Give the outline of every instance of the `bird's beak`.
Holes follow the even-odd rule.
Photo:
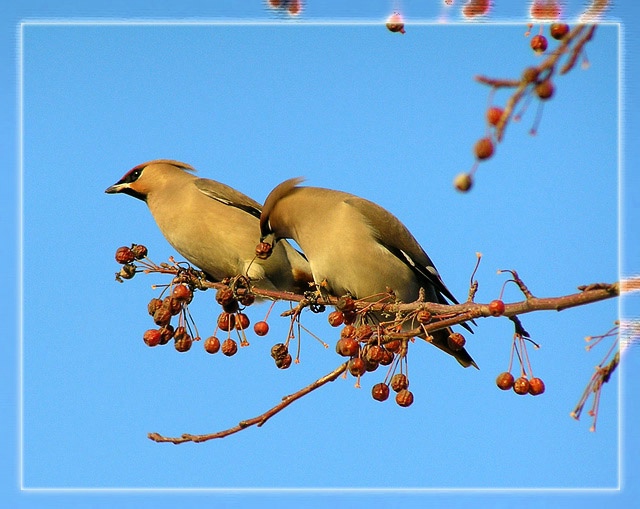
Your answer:
[[[123,184],[117,183],[105,189],[105,193],[109,194],[113,194],[122,192],[124,187]]]

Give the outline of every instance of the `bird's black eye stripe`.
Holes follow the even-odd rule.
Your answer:
[[[141,176],[143,169],[144,168],[136,168],[130,171],[122,178],[121,183],[131,183],[137,181],[137,179]]]

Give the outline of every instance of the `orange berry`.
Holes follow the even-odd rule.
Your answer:
[[[569,32],[570,28],[568,24],[562,23],[552,23],[550,26],[550,34],[554,39],[559,40],[563,39]]]
[[[359,345],[358,341],[350,337],[346,337],[338,340],[336,344],[336,352],[340,355],[346,357],[352,357],[358,354],[359,349]]]
[[[250,324],[250,320],[248,316],[244,313],[237,313],[235,320],[235,328],[239,330],[244,330],[248,328]]]
[[[404,389],[408,388],[409,384],[408,378],[402,373],[396,373],[391,379],[390,385],[392,389],[396,392],[398,392]]]
[[[350,373],[354,376],[359,376],[363,375],[366,371],[366,367],[365,363],[363,359],[358,357],[350,359],[348,363],[348,368]]]
[[[530,388],[530,382],[525,376],[521,376],[514,381],[513,389],[516,393],[520,395],[524,395],[528,393]]]
[[[222,312],[218,317],[217,324],[220,329],[224,331],[230,331],[234,328],[235,324],[235,315],[226,312]]]
[[[529,380],[530,387],[528,392],[532,395],[538,395],[544,393],[545,389],[545,385],[541,378],[534,377]]]
[[[471,175],[466,173],[460,173],[455,177],[454,182],[454,186],[458,191],[462,192],[466,192],[470,190],[473,184],[473,180]]]
[[[535,86],[535,92],[538,97],[542,100],[546,100],[552,97],[554,91],[554,87],[550,79],[546,79]]]
[[[489,305],[489,311],[491,315],[496,317],[500,316],[504,313],[505,309],[505,305],[503,301],[498,299],[491,301]]]
[[[343,324],[344,320],[343,312],[335,310],[337,311],[330,312],[328,316],[328,320],[329,324],[333,327],[337,327]]]
[[[125,246],[121,246],[116,251],[115,258],[117,262],[124,265],[125,264],[133,262],[135,259],[135,255],[131,248]]]
[[[206,339],[204,343],[204,347],[205,351],[211,354],[215,354],[216,353],[220,350],[221,344],[219,340],[216,336],[211,336]]]
[[[484,160],[489,158],[493,155],[494,151],[494,145],[490,137],[485,137],[477,141],[474,147],[474,154],[478,160]]]
[[[413,403],[414,399],[412,392],[407,389],[401,389],[396,395],[396,402],[399,406],[406,407],[410,406]]]
[[[254,324],[254,331],[256,335],[260,336],[264,336],[268,333],[269,329],[269,324],[265,321],[259,321]]]
[[[376,400],[381,402],[387,400],[389,396],[390,391],[388,386],[384,383],[376,383],[372,388],[372,397]]]
[[[238,347],[236,341],[230,338],[228,338],[222,342],[221,349],[222,353],[226,356],[232,356],[236,354],[238,349]]]
[[[143,340],[148,346],[153,347],[159,345],[161,341],[161,334],[160,330],[156,329],[151,329],[146,331],[143,335]]]
[[[541,54],[545,52],[548,46],[548,43],[546,37],[540,34],[533,37],[530,42],[531,47],[536,54]]]
[[[514,384],[514,379],[513,375],[509,372],[504,372],[499,374],[496,380],[496,385],[502,390],[508,390],[512,388]]]
[[[448,337],[448,345],[451,350],[456,351],[460,351],[465,345],[466,341],[463,335],[456,332],[452,332]]]
[[[496,126],[500,120],[503,114],[504,110],[499,107],[493,106],[488,109],[486,115],[487,121],[491,126]]]

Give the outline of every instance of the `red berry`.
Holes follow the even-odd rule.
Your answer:
[[[420,310],[416,315],[416,318],[419,323],[424,324],[428,323],[430,322],[432,318],[432,314],[428,311],[424,310]]]
[[[355,301],[349,296],[345,296],[340,298],[336,304],[336,309],[343,312],[350,311],[356,311]]]
[[[502,390],[508,390],[512,388],[514,384],[514,379],[513,375],[509,372],[504,372],[499,374],[496,380],[496,385]]]
[[[462,334],[456,332],[452,332],[448,337],[448,345],[450,349],[454,351],[458,351],[462,350],[466,342],[466,340]]]
[[[232,356],[236,354],[238,349],[237,342],[230,338],[227,338],[227,339],[223,341],[221,347],[222,353],[226,356]]]
[[[148,346],[153,347],[159,345],[161,341],[161,334],[160,330],[156,329],[151,329],[146,331],[143,335],[143,340]]]
[[[337,310],[332,312],[328,314],[328,320],[329,324],[333,327],[337,327],[343,324],[344,322],[344,316],[342,312]]]
[[[406,407],[410,406],[413,403],[414,399],[412,392],[407,389],[401,389],[396,395],[396,402],[399,406]]]
[[[259,321],[254,324],[254,331],[257,336],[264,336],[268,333],[269,329],[269,324],[265,321]]]
[[[532,83],[536,81],[539,75],[539,70],[535,67],[529,67],[524,70],[524,71],[522,75],[522,80],[526,83]]]
[[[520,395],[524,395],[528,393],[530,388],[530,382],[525,376],[521,376],[515,380],[513,387],[514,392]]]
[[[466,18],[470,18],[487,14],[489,11],[491,5],[490,0],[469,0],[464,6],[462,10],[463,14]]]
[[[538,395],[544,393],[545,389],[545,385],[541,378],[534,377],[529,380],[530,387],[528,392],[532,395]]]
[[[366,366],[364,360],[361,358],[357,357],[351,359],[348,363],[348,368],[350,373],[354,376],[358,376],[363,375],[366,371]]]
[[[385,366],[389,365],[393,362],[394,356],[394,354],[386,349],[383,349],[383,356],[381,360],[379,362],[380,364]]]
[[[131,248],[124,246],[117,248],[115,255],[115,258],[117,262],[124,265],[125,264],[133,262],[135,259],[135,255]]]
[[[562,23],[552,23],[550,26],[550,34],[554,39],[559,40],[563,39],[569,32],[570,28],[568,24]]]
[[[356,328],[355,333],[355,338],[359,341],[365,341],[369,339],[373,334],[373,330],[370,325],[364,324]]]
[[[535,86],[535,92],[538,97],[542,100],[546,100],[552,97],[554,91],[554,87],[550,79],[546,79]]]
[[[232,313],[222,312],[219,316],[217,322],[218,327],[224,331],[230,331],[234,328],[235,322],[235,317]]]
[[[403,373],[396,373],[392,378],[390,383],[392,388],[396,393],[402,390],[408,388],[409,384],[408,378]]]
[[[547,40],[545,36],[539,34],[533,37],[530,42],[531,47],[535,53],[540,54],[546,51],[548,45]]]
[[[487,121],[491,126],[496,126],[500,120],[503,114],[503,109],[499,107],[493,106],[488,109],[486,115]]]
[[[211,336],[206,339],[204,343],[204,347],[205,351],[211,354],[213,354],[217,353],[220,349],[221,345],[219,339],[215,336]]]
[[[376,400],[381,402],[387,400],[389,396],[390,391],[388,386],[384,383],[376,383],[372,388],[372,397]]]
[[[244,306],[249,306],[254,303],[255,299],[255,294],[251,293],[244,293],[240,299],[240,303]]]
[[[505,309],[505,305],[503,301],[498,299],[491,301],[489,305],[489,311],[491,315],[496,317],[500,316],[504,313]]]
[[[175,285],[172,291],[172,298],[178,301],[186,302],[190,302],[192,300],[193,294],[191,290],[187,285],[183,284]]]
[[[336,344],[336,352],[340,355],[346,357],[352,357],[358,354],[359,349],[359,345],[358,341],[350,337],[339,339]]]
[[[235,321],[235,328],[239,330],[244,330],[248,328],[250,324],[250,322],[249,318],[246,314],[242,313],[238,313],[236,316]]]
[[[272,253],[272,245],[264,242],[260,242],[256,247],[255,253],[257,258],[264,260],[270,257]]]
[[[494,146],[492,141],[490,137],[485,137],[477,141],[474,147],[474,154],[478,160],[484,160],[489,158],[493,155],[494,151]]]

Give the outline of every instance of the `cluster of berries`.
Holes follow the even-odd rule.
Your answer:
[[[474,144],[473,151],[476,160],[471,170],[467,173],[459,173],[454,180],[454,187],[461,192],[466,192],[470,190],[473,184],[473,176],[479,163],[492,157],[495,152],[495,146],[498,141],[494,131],[498,128],[502,129],[508,120],[509,112],[505,112],[504,108],[497,106],[491,106],[486,110],[487,134]],[[524,70],[520,81],[529,87],[529,93],[534,94],[541,101],[546,101],[553,96],[555,88],[548,72],[542,72],[536,67],[529,67]],[[541,33],[531,38],[530,44],[535,54],[542,54],[548,49],[548,39]],[[568,34],[570,29],[568,25],[563,23],[552,23],[549,28],[551,37],[557,40],[561,40]],[[530,133],[535,135],[539,114],[535,125],[531,128]]]

